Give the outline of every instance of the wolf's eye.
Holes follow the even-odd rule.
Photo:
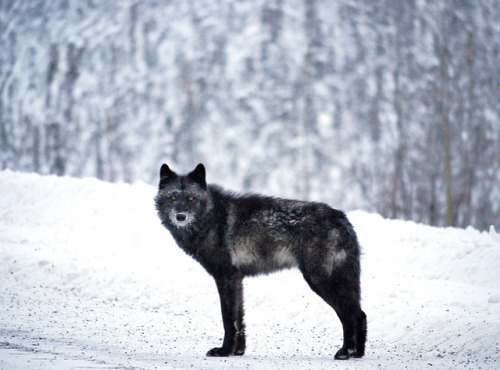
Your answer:
[[[187,198],[189,199],[187,200],[191,201],[195,200],[195,197],[191,196]]]
[[[171,200],[174,201],[178,198],[175,196],[171,196]]]

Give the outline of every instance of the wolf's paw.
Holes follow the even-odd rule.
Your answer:
[[[239,348],[241,349],[236,349],[234,353],[235,356],[239,356],[244,355],[245,351],[245,348]]]
[[[348,348],[343,347],[336,353],[334,358],[338,360],[346,360],[350,358],[351,357],[360,357],[363,355],[358,355],[356,350],[352,349],[348,349]]]
[[[245,353],[246,345],[246,341],[244,336],[241,336],[237,338],[237,344],[234,353],[235,356],[240,356],[244,354]]]
[[[238,350],[234,351],[234,355],[237,356],[243,356],[245,353],[245,348],[241,349],[236,349]]]
[[[215,347],[217,348],[213,348],[207,352],[206,356],[211,357],[227,357],[233,355],[233,353],[229,350],[223,347]]]
[[[364,348],[362,349],[358,349],[360,348],[356,349],[352,355],[352,357],[356,358],[360,358],[364,356]]]

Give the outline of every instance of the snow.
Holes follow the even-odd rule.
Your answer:
[[[243,357],[206,358],[206,351],[221,344],[223,332],[215,283],[203,269],[180,250],[157,219],[153,204],[155,188],[145,184],[111,184],[92,179],[76,179],[1,171],[0,181],[0,369],[118,368],[277,369],[321,369],[352,366],[360,369],[443,368],[500,368],[500,236],[492,227],[487,233],[471,229],[435,228],[411,222],[384,219],[378,215],[357,211],[348,213],[363,246],[362,267],[363,308],[368,316],[367,356],[347,362],[333,361],[334,352],[341,346],[342,337],[340,323],[330,308],[308,288],[297,269],[245,280],[247,351]]]

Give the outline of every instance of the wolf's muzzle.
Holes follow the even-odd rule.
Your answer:
[[[176,216],[176,220],[180,222],[182,222],[186,220],[187,216],[185,213],[178,213]]]

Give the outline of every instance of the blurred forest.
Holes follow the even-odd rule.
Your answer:
[[[500,227],[500,2],[496,0],[171,0],[144,1],[56,0],[0,0],[0,168],[72,176],[93,176],[110,181],[156,183],[162,161],[180,172],[189,171],[200,161],[207,166],[208,180],[236,190],[264,192],[280,196],[324,201],[340,209],[362,208],[392,218],[408,219],[440,226]]]

